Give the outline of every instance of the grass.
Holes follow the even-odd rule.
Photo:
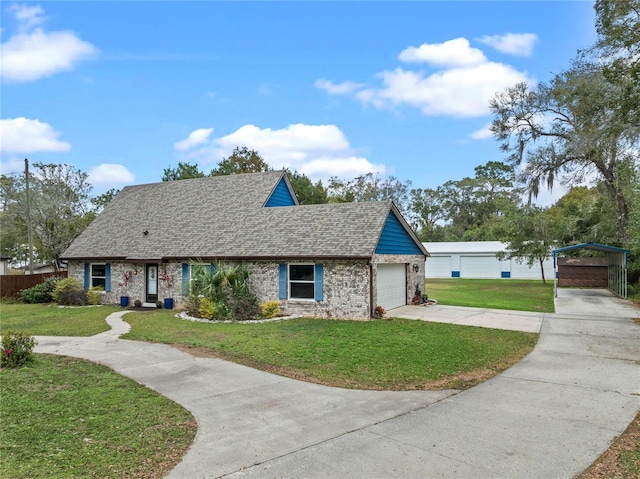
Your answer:
[[[436,279],[430,278],[425,281],[425,290],[430,299],[436,299],[439,304],[457,306],[462,306],[493,309],[502,309],[520,311],[545,312],[554,313],[553,282],[547,281],[547,285],[535,280],[491,280],[458,278],[454,279]]]
[[[121,477],[150,479],[164,477],[180,460],[195,437],[196,425],[190,413],[168,399],[102,366],[81,360],[47,355],[36,355],[36,361],[25,368],[0,370],[2,388],[0,442],[0,477],[7,479],[32,477],[63,478],[98,478]]]
[[[339,387],[386,390],[434,389],[451,387],[462,388],[468,387],[498,373],[518,361],[532,350],[538,337],[534,334],[409,320],[341,321],[302,318],[259,324],[205,323],[184,321],[174,317],[174,312],[162,310],[127,314],[126,320],[133,328],[122,338],[181,345],[247,365],[287,376]]]
[[[640,477],[640,413],[638,413],[632,422],[620,437],[616,439],[610,448],[606,451],[588,468],[574,479],[636,479]]]
[[[109,314],[122,309],[116,306],[112,306],[61,308],[54,304],[36,304],[0,303],[0,332],[8,330],[20,330],[30,335],[51,336],[91,336],[111,329],[104,320]]]
[[[303,319],[261,324],[232,324],[190,323],[174,318],[175,311],[155,311],[129,314],[124,318],[134,326],[126,338],[163,342],[189,349],[192,353],[217,356],[281,374],[337,386],[381,389],[466,388],[494,375],[527,354],[535,345],[536,335],[405,320],[358,322]],[[166,412],[145,396],[131,396],[141,392],[153,396],[152,392],[102,367],[85,362],[44,355],[32,366],[15,371],[0,371],[2,387],[0,442],[0,477],[112,477],[151,478],[164,476],[185,452],[194,435],[195,425],[189,415],[179,416],[180,407],[169,401],[170,411]],[[431,280],[426,281],[426,292],[442,304],[527,311],[553,312],[552,284],[543,285],[537,281],[466,280]],[[23,329],[34,335],[92,335],[108,329],[103,318],[118,307],[63,309],[38,305],[0,304],[0,329]],[[597,479],[613,477],[628,479],[640,477],[640,417],[639,413],[625,433],[578,479]],[[134,442],[154,435],[147,446]],[[106,417],[111,409],[121,413],[112,419]],[[152,419],[147,415],[148,411],[158,412]]]

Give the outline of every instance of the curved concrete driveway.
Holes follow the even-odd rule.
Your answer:
[[[640,408],[640,327],[631,318],[640,317],[640,310],[598,289],[586,295],[587,302],[594,301],[586,313],[569,303],[584,304],[585,300],[573,300],[579,290],[558,290],[569,294],[556,299],[557,314],[543,314],[540,339],[534,351],[518,364],[493,379],[464,392],[385,392],[357,391],[323,387],[276,376],[220,360],[196,358],[164,345],[121,340],[117,337],[129,328],[121,319],[123,313],[116,313],[107,318],[113,330],[88,338],[39,337],[36,351],[80,357],[105,364],[181,403],[195,415],[199,428],[194,445],[168,477],[191,479],[209,477],[400,477],[479,478],[492,477],[571,478],[589,465],[623,431]]]

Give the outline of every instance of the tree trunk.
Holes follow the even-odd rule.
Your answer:
[[[543,284],[546,284],[546,280],[545,277],[543,264],[544,260],[544,258],[538,258],[540,265]]]
[[[617,209],[617,234],[618,238],[624,246],[628,245],[629,239],[627,233],[628,217],[629,215],[627,202],[621,187],[617,185],[615,176],[612,170],[603,166],[602,163],[595,163],[597,168],[604,177],[607,190],[616,203]]]

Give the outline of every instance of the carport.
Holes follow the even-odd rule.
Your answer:
[[[607,269],[608,275],[607,284],[607,288],[614,293],[623,298],[627,299],[627,263],[629,250],[621,248],[589,242],[581,244],[569,246],[553,250],[554,276],[554,296],[557,297],[558,269],[558,254],[580,249],[586,249],[605,253],[607,260]]]

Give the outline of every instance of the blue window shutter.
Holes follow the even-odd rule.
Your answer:
[[[106,263],[105,266],[105,291],[110,293],[111,289],[111,270],[110,263]]]
[[[214,263],[211,263],[210,266],[210,271],[213,276],[216,272],[217,271],[216,266]]]
[[[183,294],[185,296],[189,294],[189,264],[187,263],[182,263],[182,296]]]
[[[84,289],[88,289],[90,286],[90,264],[85,262],[84,267]]]
[[[323,301],[323,264],[315,264],[315,301]]]
[[[279,264],[279,300],[287,300],[287,264]]]

